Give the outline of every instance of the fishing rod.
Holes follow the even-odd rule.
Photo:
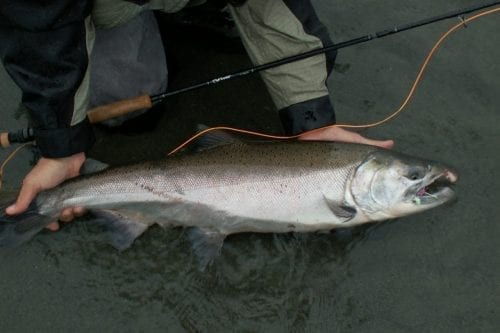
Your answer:
[[[495,6],[500,5],[500,0],[473,6],[453,11],[429,18],[397,26],[335,44],[316,49],[255,66],[183,88],[154,95],[143,95],[136,97],[115,102],[94,108],[88,111],[87,116],[91,123],[97,123],[138,110],[147,109],[164,101],[169,97],[188,92],[236,78],[245,76],[308,58],[317,55],[364,43],[373,40],[416,28],[451,18],[458,17],[463,21],[463,15],[483,9]],[[11,143],[22,143],[29,142],[34,140],[33,129],[29,128],[25,128],[17,131],[11,132],[0,133],[0,145],[4,148],[8,147]]]

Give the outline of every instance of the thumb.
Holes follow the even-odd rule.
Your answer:
[[[16,215],[21,213],[25,211],[36,196],[38,194],[39,190],[35,187],[25,183],[22,187],[16,202],[5,210],[8,215]]]

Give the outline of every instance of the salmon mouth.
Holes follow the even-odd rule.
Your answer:
[[[458,179],[457,173],[449,170],[445,170],[444,172],[433,178],[428,182],[424,184],[415,192],[414,197],[412,201],[417,205],[436,205],[444,203],[451,200],[455,197],[455,192],[451,187]]]

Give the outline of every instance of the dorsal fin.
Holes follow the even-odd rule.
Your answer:
[[[85,175],[86,175],[99,172],[104,170],[108,168],[110,166],[107,164],[91,158],[87,158],[82,166],[80,170],[80,174]]]
[[[226,131],[222,130],[213,130],[205,133],[195,140],[193,144],[189,146],[189,150],[197,152],[217,147],[223,145],[239,143],[243,143],[240,139]],[[207,126],[199,124],[197,127],[198,133],[205,130],[210,129]]]

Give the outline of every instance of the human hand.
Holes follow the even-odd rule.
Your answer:
[[[349,131],[337,126],[331,126],[325,128],[309,131],[299,136],[298,140],[308,140],[331,141],[351,143],[356,143],[376,146],[387,149],[391,149],[394,145],[394,140],[376,140],[368,139],[359,134],[355,132]]]
[[[23,181],[21,189],[16,202],[6,209],[7,215],[16,215],[25,211],[36,196],[40,192],[54,187],[66,180],[77,176],[81,167],[85,161],[85,153],[79,153],[68,157],[55,159],[47,158],[41,158],[35,166],[27,175]],[[76,208],[67,208],[62,211],[59,218],[61,221],[68,222],[77,217],[83,215],[83,208],[78,207]],[[59,224],[55,221],[46,228],[54,231],[59,229]]]

